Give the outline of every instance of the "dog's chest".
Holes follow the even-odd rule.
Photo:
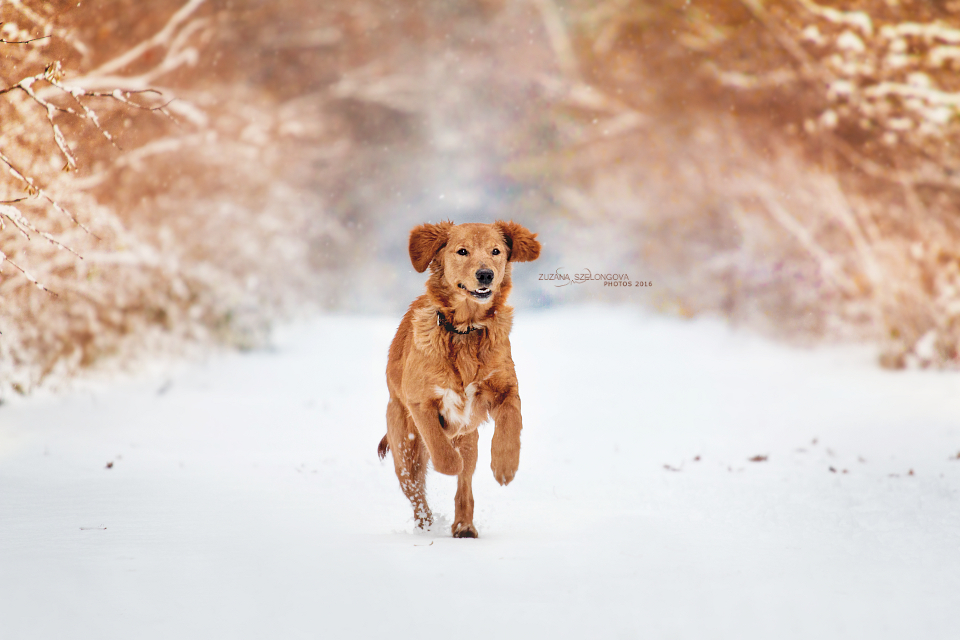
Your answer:
[[[434,385],[434,394],[440,401],[439,412],[454,433],[474,430],[482,422],[486,419],[490,403],[484,402],[484,388],[483,383],[494,374],[495,370],[483,371],[471,382],[460,389],[449,386]]]
[[[477,414],[476,407],[479,388],[477,383],[471,383],[465,387],[462,393],[454,389],[442,387],[438,385],[433,388],[440,401],[439,411],[448,425],[459,431],[474,425]]]
[[[440,331],[439,336],[444,339],[440,351],[443,355],[438,359],[442,373],[434,378],[432,388],[433,396],[439,401],[437,409],[448,438],[472,432],[488,418],[491,397],[488,380],[499,370],[497,362],[491,360],[489,345],[479,335],[457,336]]]

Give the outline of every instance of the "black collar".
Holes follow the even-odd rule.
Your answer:
[[[461,331],[455,328],[453,324],[447,320],[442,312],[438,309],[437,314],[437,325],[444,327],[447,331],[461,335],[467,335],[475,331],[482,329],[483,327],[470,326],[466,331]]]

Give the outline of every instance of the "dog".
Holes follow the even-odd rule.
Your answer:
[[[381,461],[390,450],[401,489],[411,503],[418,528],[431,527],[433,518],[424,493],[428,459],[437,472],[458,477],[452,536],[459,538],[476,538],[479,534],[473,523],[474,502],[471,484],[477,461],[478,426],[492,416],[494,423],[491,468],[499,485],[510,484],[518,470],[522,424],[520,398],[509,338],[513,310],[505,303],[511,289],[512,263],[537,260],[541,247],[534,234],[515,222],[453,224],[449,222],[416,226],[408,237],[411,263],[419,274],[431,268],[425,292],[410,305],[390,346],[386,373],[389,397],[386,415],[387,432],[377,448]]]

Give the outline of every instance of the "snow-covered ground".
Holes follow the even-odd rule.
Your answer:
[[[955,638],[960,624],[960,460],[949,460],[960,452],[960,375],[932,372],[887,373],[876,368],[869,348],[799,351],[739,333],[711,321],[685,322],[602,308],[581,310],[518,311],[513,341],[523,401],[524,427],[520,472],[511,486],[498,487],[488,469],[491,425],[481,428],[481,457],[475,481],[478,540],[453,540],[449,534],[455,479],[431,473],[430,496],[441,521],[433,532],[417,532],[389,461],[379,462],[375,448],[384,431],[386,349],[399,318],[327,317],[279,332],[271,350],[221,357],[166,373],[52,396],[10,400],[0,408],[0,637],[7,639],[414,638]]]

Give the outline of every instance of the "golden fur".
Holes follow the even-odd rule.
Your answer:
[[[417,272],[431,271],[426,293],[415,300],[403,318],[388,352],[387,379],[390,398],[387,410],[387,433],[377,449],[382,459],[390,449],[401,488],[412,504],[418,526],[432,525],[432,515],[425,498],[426,461],[432,460],[434,468],[441,473],[458,476],[453,533],[454,537],[477,537],[473,516],[472,476],[477,463],[477,427],[489,417],[495,419],[491,466],[495,479],[503,486],[512,481],[518,469],[522,422],[517,382],[509,341],[513,309],[505,304],[511,288],[511,263],[537,259],[541,248],[536,236],[517,223],[501,221],[493,224],[425,224],[412,229],[409,242],[410,258]]]

